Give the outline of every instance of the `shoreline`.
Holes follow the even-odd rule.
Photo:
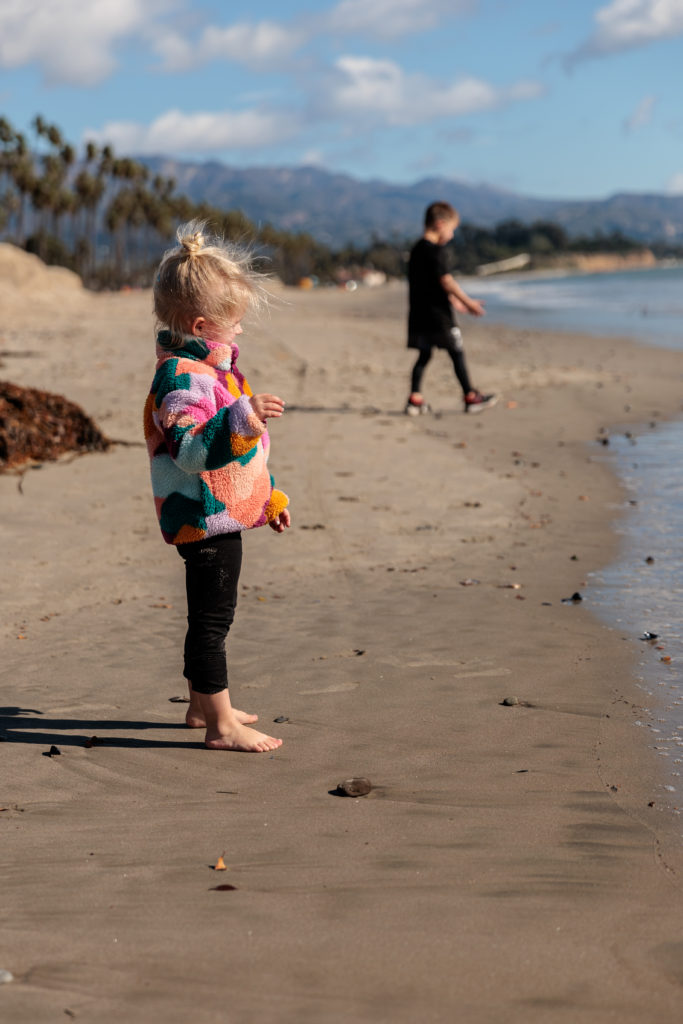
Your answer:
[[[674,257],[654,257],[653,262],[636,263],[632,262],[621,264],[617,263],[610,267],[589,269],[587,264],[582,268],[579,264],[573,265],[537,267],[527,271],[521,270],[501,273],[494,275],[468,275],[468,281],[477,281],[500,278],[514,279],[556,277],[593,276],[613,273],[617,274],[648,271],[655,271],[667,269],[677,269],[683,265],[683,259]],[[582,254],[583,255],[609,256],[607,253]]]
[[[477,417],[463,416],[446,361],[434,359],[424,382],[437,417],[401,417],[411,355],[404,350],[402,303],[361,291],[290,293],[245,337],[239,361],[254,390],[271,389],[299,408],[273,426],[272,472],[292,498],[294,526],[282,539],[256,530],[245,539],[245,570],[230,659],[239,701],[257,700],[264,725],[284,714],[282,751],[270,756],[206,754],[178,723],[183,605],[179,559],[161,541],[150,504],[145,450],[127,447],[26,473],[20,495],[15,478],[1,477],[7,564],[0,646],[9,672],[8,703],[25,711],[4,718],[11,741],[3,743],[8,922],[0,962],[17,980],[0,991],[13,1020],[40,1024],[67,1010],[100,1020],[219,1021],[229,998],[234,1021],[411,1022],[415,1019],[530,1022],[677,1021],[683,976],[678,906],[683,855],[676,818],[653,800],[654,755],[632,724],[638,699],[634,650],[583,605],[561,604],[618,550],[613,511],[625,497],[618,479],[588,447],[601,428],[680,416],[681,353],[643,348],[632,342],[468,324],[464,342],[475,382],[505,392],[499,406]],[[15,382],[56,390],[82,405],[109,436],[139,441],[139,414],[154,364],[147,296],[84,296],[77,331],[67,315],[30,313],[40,361],[9,361],[3,373]],[[366,774],[376,788],[366,800],[341,800],[328,794],[340,780]],[[216,892],[210,865],[224,849],[234,892]],[[52,742],[64,756],[41,757]],[[502,708],[508,695],[525,703]],[[104,742],[84,749],[93,733]]]

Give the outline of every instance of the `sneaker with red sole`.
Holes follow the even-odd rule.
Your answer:
[[[465,397],[465,412],[470,413],[476,413],[481,412],[495,405],[498,401],[500,396],[494,393],[486,395],[476,391]]]
[[[430,406],[422,399],[416,402],[413,398],[409,398],[404,409],[405,415],[414,416],[424,415],[431,412]]]

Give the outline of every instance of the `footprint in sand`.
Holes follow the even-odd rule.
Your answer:
[[[453,674],[452,678],[492,677],[498,677],[510,675],[512,671],[510,668],[502,667],[494,668],[469,670],[462,672],[457,672]]]
[[[392,656],[381,659],[382,663],[398,667],[421,668],[455,668],[460,670],[452,673],[451,678],[493,677],[508,676],[512,670],[506,667],[498,667],[489,663],[481,662],[464,663],[455,659],[433,658],[426,656],[410,660]]]
[[[392,655],[378,659],[382,663],[397,667],[425,668],[434,667],[443,667],[462,666],[463,663],[456,659],[440,658],[427,655],[415,657],[411,659],[403,658],[396,655]]]
[[[360,685],[358,682],[344,682],[321,688],[309,689],[296,692],[300,695],[318,695],[330,693],[342,692],[354,690],[356,688]]]

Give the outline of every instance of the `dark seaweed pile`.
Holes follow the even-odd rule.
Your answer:
[[[79,407],[62,396],[35,389],[0,381],[0,471],[17,467],[30,462],[53,461],[67,453],[82,453],[107,450],[111,444],[94,423]]]

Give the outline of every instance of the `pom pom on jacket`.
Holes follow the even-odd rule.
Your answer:
[[[157,513],[164,538],[170,544],[188,543],[216,535],[258,527],[276,518],[288,503],[287,495],[275,489],[268,468],[269,438],[265,425],[255,414],[249,401],[252,391],[236,364],[239,348],[185,336],[178,346],[168,331],[160,331],[157,340],[157,369],[144,410],[144,432],[151,463],[151,479]]]

